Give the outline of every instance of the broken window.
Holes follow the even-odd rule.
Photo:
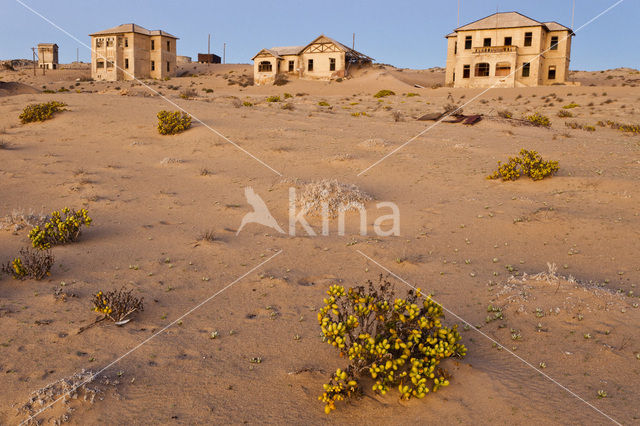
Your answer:
[[[532,46],[533,33],[531,32],[526,32],[524,38],[524,46]]]
[[[153,40],[151,40],[151,50],[155,50],[155,41]]]
[[[463,68],[463,78],[470,78],[470,65],[464,65]]]
[[[487,63],[479,63],[475,65],[475,77],[485,77],[490,75],[490,65]]]
[[[106,46],[109,47],[113,47],[114,43],[114,42],[113,38],[110,37],[106,39]]]
[[[112,61],[107,61],[107,68],[113,68],[114,66],[114,62]]]
[[[128,47],[128,38],[124,38],[124,47]]]
[[[454,54],[457,54],[457,42],[455,42],[454,45]]]
[[[548,73],[548,79],[550,80],[554,80],[556,77],[556,66],[549,66]]]
[[[511,64],[507,62],[496,63],[495,76],[509,76],[511,73]]]
[[[129,59],[127,58],[125,58],[125,69],[128,69],[129,67]]]
[[[465,49],[467,50],[472,48],[472,36],[466,36],[465,39]]]
[[[261,72],[272,72],[272,63],[269,61],[261,61],[258,65],[258,71]]]
[[[559,39],[558,41],[558,36],[552,36],[551,39],[550,50],[558,50],[558,45]]]
[[[336,62],[335,58],[330,58],[330,71],[335,71],[336,67]]]
[[[491,38],[484,38],[483,45],[485,47],[490,47],[491,45]]]
[[[313,59],[308,59],[308,68],[307,66],[308,71],[313,71],[313,65],[314,67]]]
[[[522,77],[529,77],[530,75],[530,63],[526,62],[528,63],[524,63],[522,67]]]
[[[104,61],[97,61],[96,63],[96,67],[99,68],[104,68],[105,66]]]
[[[166,63],[166,71],[169,72],[170,72],[170,63],[168,60]]]
[[[100,38],[96,39],[96,44],[95,42],[96,48],[100,48],[103,47],[104,41],[104,39],[103,38]]]
[[[289,60],[288,65],[288,71],[290,72],[294,72],[294,60]]]
[[[171,45],[170,41],[167,41],[167,51],[170,51],[171,49]]]
[[[155,61],[151,61],[151,71],[155,71]]]
[[[504,46],[512,46],[512,37],[505,37],[504,40]]]

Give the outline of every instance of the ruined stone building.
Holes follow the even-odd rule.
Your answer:
[[[521,87],[560,84],[569,84],[568,79],[572,38],[575,34],[571,29],[555,22],[539,22],[516,12],[503,12],[494,14],[458,28],[446,36],[447,40],[446,85],[456,87]]]
[[[59,65],[58,56],[58,45],[53,43],[41,43],[37,45],[38,57],[38,64],[39,68],[50,69],[57,69]]]
[[[161,79],[176,75],[176,46],[178,38],[161,30],[155,30],[151,31],[133,23],[123,25],[91,34],[92,58],[91,62],[92,78],[96,80],[125,80],[150,78]]]
[[[254,62],[254,84],[259,85],[274,82],[277,76],[295,77],[305,79],[328,80],[348,76],[350,67],[358,65],[371,63],[373,59],[327,36],[321,35],[308,44],[303,46],[276,47],[268,49],[262,49],[252,58]]]

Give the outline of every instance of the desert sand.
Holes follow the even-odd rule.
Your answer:
[[[443,70],[405,70],[375,66],[341,82],[292,81],[283,86],[241,87],[251,72],[250,65],[187,65],[187,76],[145,83],[276,170],[280,176],[198,122],[178,136],[158,135],[156,112],[175,107],[137,82],[75,81],[88,77],[88,69],[51,71],[33,76],[29,69],[0,71],[0,218],[0,262],[5,263],[29,243],[27,227],[14,226],[21,213],[45,214],[61,207],[87,208],[94,222],[76,243],[53,248],[56,263],[49,279],[19,281],[0,275],[0,424],[18,424],[30,416],[22,407],[32,392],[83,371],[99,371],[223,288],[235,283],[179,322],[117,362],[86,387],[97,391],[92,403],[81,397],[60,403],[36,417],[45,424],[63,419],[74,424],[213,424],[218,423],[455,424],[607,424],[611,422],[588,403],[625,425],[639,421],[640,359],[638,292],[640,277],[640,136],[596,125],[597,121],[640,123],[640,72],[630,69],[572,73],[582,85],[490,90],[464,108],[464,113],[485,115],[475,126],[441,123],[362,175],[357,174],[432,124],[414,119],[449,104],[462,105],[482,90],[442,88]],[[353,286],[387,273],[358,250],[424,291],[506,349],[468,326],[462,332],[468,356],[443,363],[452,375],[451,385],[421,400],[399,401],[397,391],[380,397],[367,388],[363,397],[326,414],[317,398],[330,373],[347,362],[320,339],[316,315],[329,284]],[[355,185],[374,199],[367,204],[369,235],[359,235],[357,215],[350,215],[346,235],[338,235],[333,221],[330,236],[308,236],[299,226],[295,237],[252,223],[235,235],[243,216],[250,211],[243,189],[250,186],[261,196],[280,225],[287,229],[289,185],[329,178]],[[145,309],[122,328],[106,322],[76,334],[98,316],[91,309],[92,294],[126,285],[144,298]],[[523,178],[511,183],[486,179],[487,174],[524,147],[560,163],[558,175],[536,182]],[[379,237],[371,231],[381,201],[394,201],[401,211],[400,236]],[[67,110],[42,123],[20,124],[18,116],[26,105],[53,100],[67,103]],[[515,119],[537,111],[551,118],[551,128],[532,127],[497,115],[507,109]],[[488,305],[500,308],[504,319],[487,321]],[[558,112],[573,101],[572,118],[557,117]],[[397,93],[379,100],[372,95],[383,88]],[[565,121],[595,127],[595,132],[566,126]],[[319,218],[307,217],[318,234],[322,227]],[[460,319],[448,314],[445,322],[465,326]],[[391,277],[399,293],[407,289],[402,282]],[[273,260],[236,280],[281,250]],[[180,98],[186,89],[194,89],[195,96]],[[213,242],[198,238],[212,230]],[[265,102],[275,94],[282,102]],[[530,366],[558,381],[553,383]]]

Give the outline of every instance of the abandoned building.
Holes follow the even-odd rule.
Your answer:
[[[37,48],[38,54],[38,64],[39,68],[44,69],[57,69],[59,64],[58,59],[58,45],[53,43],[40,43]]]
[[[447,36],[447,56],[445,81],[448,86],[467,88],[484,87],[521,87],[560,84],[571,84],[568,80],[572,36],[576,35],[571,29],[555,22],[538,22],[515,11],[494,14],[456,29]]]
[[[96,80],[130,80],[136,78],[149,78],[162,79],[176,75],[176,67],[177,37],[161,30],[150,31],[136,24],[124,24],[117,27],[90,34],[92,41],[92,77]]]
[[[370,64],[373,59],[327,36],[321,35],[305,46],[276,47],[269,49],[262,49],[252,58],[254,62],[254,81],[255,85],[266,84],[275,81],[277,76],[295,77],[307,79],[329,80],[333,78],[339,78],[348,76],[350,67],[365,64]]]

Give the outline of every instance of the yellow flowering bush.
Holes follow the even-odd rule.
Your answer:
[[[16,279],[22,280],[28,278],[32,278],[36,280],[40,280],[50,275],[50,270],[54,262],[54,256],[48,251],[33,250],[28,248],[20,249],[19,256],[12,261],[2,266],[2,271],[11,275]]]
[[[338,349],[341,357],[347,357],[350,363],[345,370],[338,369],[324,386],[324,392],[319,398],[325,405],[324,411],[328,414],[335,408],[335,403],[360,394],[362,390],[359,380],[361,376],[368,375],[374,380],[373,391],[384,395],[394,386],[399,390],[401,399],[422,398],[429,392],[449,385],[449,374],[438,366],[442,360],[452,357],[462,357],[466,355],[466,347],[460,343],[461,337],[457,330],[457,326],[447,327],[442,324],[443,308],[428,296],[424,297],[420,290],[408,292],[407,298],[396,298],[391,283],[381,277],[377,286],[368,280],[368,287],[360,286],[347,289],[339,285],[332,285],[327,292],[328,296],[318,314],[318,319],[324,341]]]
[[[521,149],[519,156],[514,157],[510,157],[508,161],[504,164],[499,161],[497,170],[487,177],[489,179],[516,180],[522,175],[528,176],[533,180],[541,180],[556,173],[559,169],[558,161],[546,161],[535,151]]]
[[[533,114],[528,116],[525,116],[524,119],[533,125],[541,127],[550,127],[551,125],[550,119],[547,117],[537,112]]]
[[[136,312],[144,311],[143,298],[138,298],[132,295],[132,290],[126,290],[122,288],[119,290],[114,290],[104,293],[101,291],[95,294],[92,302],[94,311],[103,314],[105,319],[109,319],[115,322],[128,322],[129,316]]]
[[[38,104],[32,104],[25,107],[19,118],[23,124],[39,121],[44,121],[52,118],[53,114],[60,111],[63,111],[66,104],[55,101],[50,101],[50,102]]]
[[[161,135],[173,135],[184,131],[191,127],[191,116],[185,112],[177,111],[172,112],[164,110],[157,113],[158,123],[158,130]]]
[[[76,241],[79,237],[81,233],[81,228],[83,225],[90,226],[92,220],[88,215],[88,210],[84,209],[76,211],[66,207],[59,211],[53,211],[50,215],[48,221],[41,226],[35,226],[29,233],[29,237],[32,243],[33,247],[45,250],[50,248],[54,245],[67,244],[65,243]]]

